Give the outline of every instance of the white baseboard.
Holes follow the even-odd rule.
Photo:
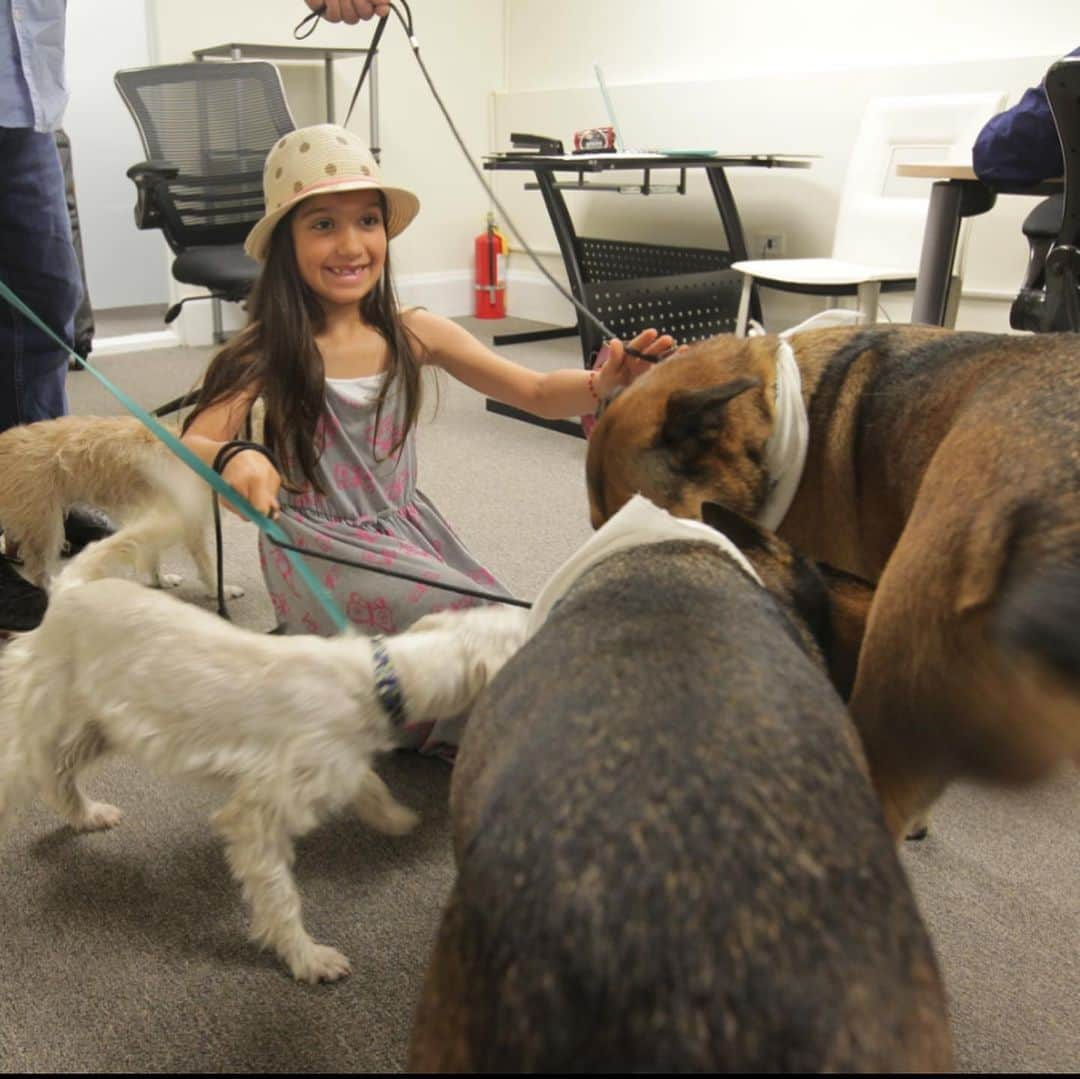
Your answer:
[[[473,314],[473,279],[469,270],[455,270],[399,276],[395,282],[402,307],[420,306],[446,317],[463,317]],[[510,316],[562,326],[577,324],[575,310],[540,273],[512,271],[508,274],[507,309]],[[193,348],[212,345],[212,307],[209,300],[186,304],[174,325],[179,332],[170,330],[163,334],[135,335],[158,339],[144,347],[171,347],[182,344]],[[222,303],[223,326],[228,331],[242,328],[245,314],[238,304]]]
[[[577,312],[571,303],[563,297],[543,275],[537,272],[511,270],[508,275],[507,296],[507,311],[510,316],[560,326],[577,326]]]
[[[464,270],[402,276],[397,282],[397,289],[402,306],[421,306],[446,317],[460,317],[473,315],[473,281],[470,271]],[[507,316],[557,325],[576,325],[576,311],[540,273],[510,270],[507,279]]]
[[[398,296],[403,307],[421,306],[435,313],[452,318],[473,315],[473,287],[471,274],[467,269],[406,275],[397,279]],[[174,325],[161,331],[99,339],[94,342],[94,355],[107,355],[184,345],[195,347],[212,345],[212,306],[208,301],[186,305]],[[541,273],[511,270],[508,275],[507,308],[508,316],[559,326],[576,326],[576,310]],[[1001,290],[973,289],[963,291],[958,328],[983,328],[996,332],[1008,332],[1008,306],[1014,295]],[[769,305],[777,325],[794,324],[819,308],[803,297],[797,311],[780,310],[784,305],[777,295],[769,294]],[[900,322],[909,318],[910,296],[886,296],[883,304],[890,317]],[[245,314],[239,305],[224,303],[222,307],[224,328],[231,331],[243,327]]]
[[[180,337],[171,327],[165,330],[94,339],[91,354],[91,362],[98,357],[163,348],[175,348],[182,344]]]
[[[468,270],[457,270],[396,276],[395,283],[400,305],[404,308],[418,306],[449,318],[466,316],[472,314],[472,276]]]

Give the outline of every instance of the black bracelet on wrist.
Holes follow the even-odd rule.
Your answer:
[[[264,445],[258,442],[242,440],[233,440],[222,445],[215,456],[211,467],[215,473],[221,474],[229,462],[240,452],[251,450],[261,453],[273,466],[280,474],[281,470],[275,455]]]

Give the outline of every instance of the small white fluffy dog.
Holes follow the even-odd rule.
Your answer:
[[[231,790],[226,804],[210,818],[225,842],[228,862],[251,908],[251,938],[276,952],[299,981],[333,981],[349,973],[349,960],[337,950],[314,942],[303,928],[299,895],[292,875],[293,841],[334,811],[349,805],[367,824],[389,834],[402,834],[416,826],[416,814],[397,803],[372,768],[376,755],[397,745],[396,728],[377,690],[376,645],[367,637],[272,636],[239,628],[202,609],[120,578],[68,584],[63,573],[56,581],[42,625],[0,650],[0,816],[37,792],[78,831],[113,828],[122,815],[115,806],[89,800],[78,784],[82,770],[108,752],[124,753],[168,773],[221,781]],[[525,612],[490,606],[427,616],[409,630],[381,642],[402,693],[408,724],[447,718],[467,712],[484,686],[525,639]]]
[[[5,543],[17,545],[24,575],[34,584],[46,588],[58,569],[64,537],[64,513],[75,503],[87,503],[109,514],[118,524],[131,523],[121,539],[99,552],[97,575],[109,574],[108,560],[117,554],[158,585],[178,585],[180,578],[159,573],[159,556],[166,548],[182,542],[190,552],[209,595],[216,591],[216,574],[206,541],[212,507],[210,487],[134,417],[67,416],[8,429],[0,435],[0,527],[4,529]],[[242,590],[230,588],[227,593],[240,596]]]

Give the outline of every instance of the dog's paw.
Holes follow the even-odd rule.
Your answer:
[[[350,961],[345,956],[334,948],[313,943],[300,956],[288,961],[290,971],[296,980],[309,983],[336,981],[348,975],[351,971]]]
[[[232,585],[227,583],[222,586],[223,595],[227,598],[232,599],[240,598],[245,595],[245,590],[242,586]],[[216,586],[206,586],[203,595],[208,599],[217,600],[217,595]]]
[[[927,821],[917,820],[911,823],[906,830],[905,839],[909,841],[920,841],[926,838],[929,833],[929,825]]]
[[[154,582],[155,587],[163,589],[171,589],[176,588],[183,583],[183,579],[182,575],[169,573],[160,573],[156,578]]]
[[[93,802],[88,804],[83,814],[78,819],[71,821],[72,825],[77,831],[84,832],[100,831],[110,829],[116,826],[122,818],[122,810],[108,803]]]
[[[384,834],[395,836],[405,835],[413,831],[418,825],[421,819],[418,813],[399,804],[383,808],[377,821],[370,814],[367,818],[368,822]]]

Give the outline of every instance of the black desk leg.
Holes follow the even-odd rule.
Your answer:
[[[578,337],[579,331],[575,325],[570,327],[557,328],[545,330],[517,332],[505,334],[493,335],[492,341],[495,346],[509,345],[537,341],[549,340],[570,337]]]
[[[980,214],[989,210],[996,200],[996,194],[978,181],[936,181],[931,188],[911,318],[911,322],[942,326],[945,322],[951,281],[962,217]]]
[[[705,170],[724,226],[728,248],[734,261],[745,260],[748,256],[743,231],[735,202],[723,167],[713,166]]]
[[[728,250],[733,261],[747,260],[748,254],[740,219],[735,201],[723,167],[713,166],[705,169],[724,228]],[[750,308],[749,317],[761,323],[762,316],[757,287],[755,283],[751,289]]]

